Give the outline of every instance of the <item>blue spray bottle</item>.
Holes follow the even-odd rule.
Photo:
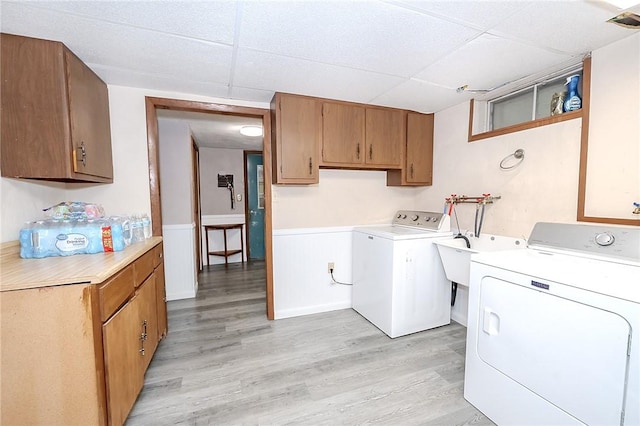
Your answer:
[[[578,75],[573,75],[568,77],[565,85],[568,85],[568,89],[564,104],[564,112],[567,112],[581,109],[581,105],[582,101],[578,93],[578,84],[580,76]]]

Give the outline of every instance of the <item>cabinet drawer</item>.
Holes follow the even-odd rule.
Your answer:
[[[154,248],[147,252],[133,263],[134,273],[134,280],[136,288],[140,286],[144,281],[153,271],[155,263],[156,252]]]
[[[154,269],[158,267],[163,261],[163,247],[162,243],[153,248],[154,256],[154,263],[153,265]]]
[[[127,300],[134,290],[134,270],[133,265],[129,265],[114,277],[99,287],[100,309],[101,321],[104,322]]]

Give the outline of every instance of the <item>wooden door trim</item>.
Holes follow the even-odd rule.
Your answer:
[[[196,240],[196,258],[197,264],[196,273],[201,272],[203,263],[201,256],[202,249],[201,220],[201,207],[200,180],[199,157],[199,148],[191,134],[192,171],[194,186],[194,194],[196,209],[194,217],[196,228],[195,236]]]
[[[158,123],[156,109],[164,109],[244,116],[258,117],[262,119],[263,127],[263,153],[265,188],[265,257],[266,279],[266,309],[268,319],[274,319],[273,289],[272,217],[271,194],[272,176],[271,133],[271,113],[269,109],[237,106],[204,102],[152,97],[145,97],[147,136],[149,168],[149,181],[153,236],[162,236],[161,196],[160,191]]]

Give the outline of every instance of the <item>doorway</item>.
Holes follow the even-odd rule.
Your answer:
[[[266,109],[181,100],[162,98],[146,97],[147,128],[151,208],[153,227],[153,235],[162,236],[162,222],[159,163],[159,141],[158,132],[157,109],[163,109],[227,115],[255,117],[261,119],[263,130],[263,152],[264,194],[264,251],[266,282],[266,308],[267,318],[274,319],[273,296],[273,271],[271,225],[271,131],[270,110]]]

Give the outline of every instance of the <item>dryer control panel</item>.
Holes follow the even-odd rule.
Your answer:
[[[632,227],[620,227],[597,225],[567,224],[539,222],[535,225],[528,242],[529,247],[533,248],[566,251],[587,255],[603,256],[609,258],[640,263],[640,228]]]

